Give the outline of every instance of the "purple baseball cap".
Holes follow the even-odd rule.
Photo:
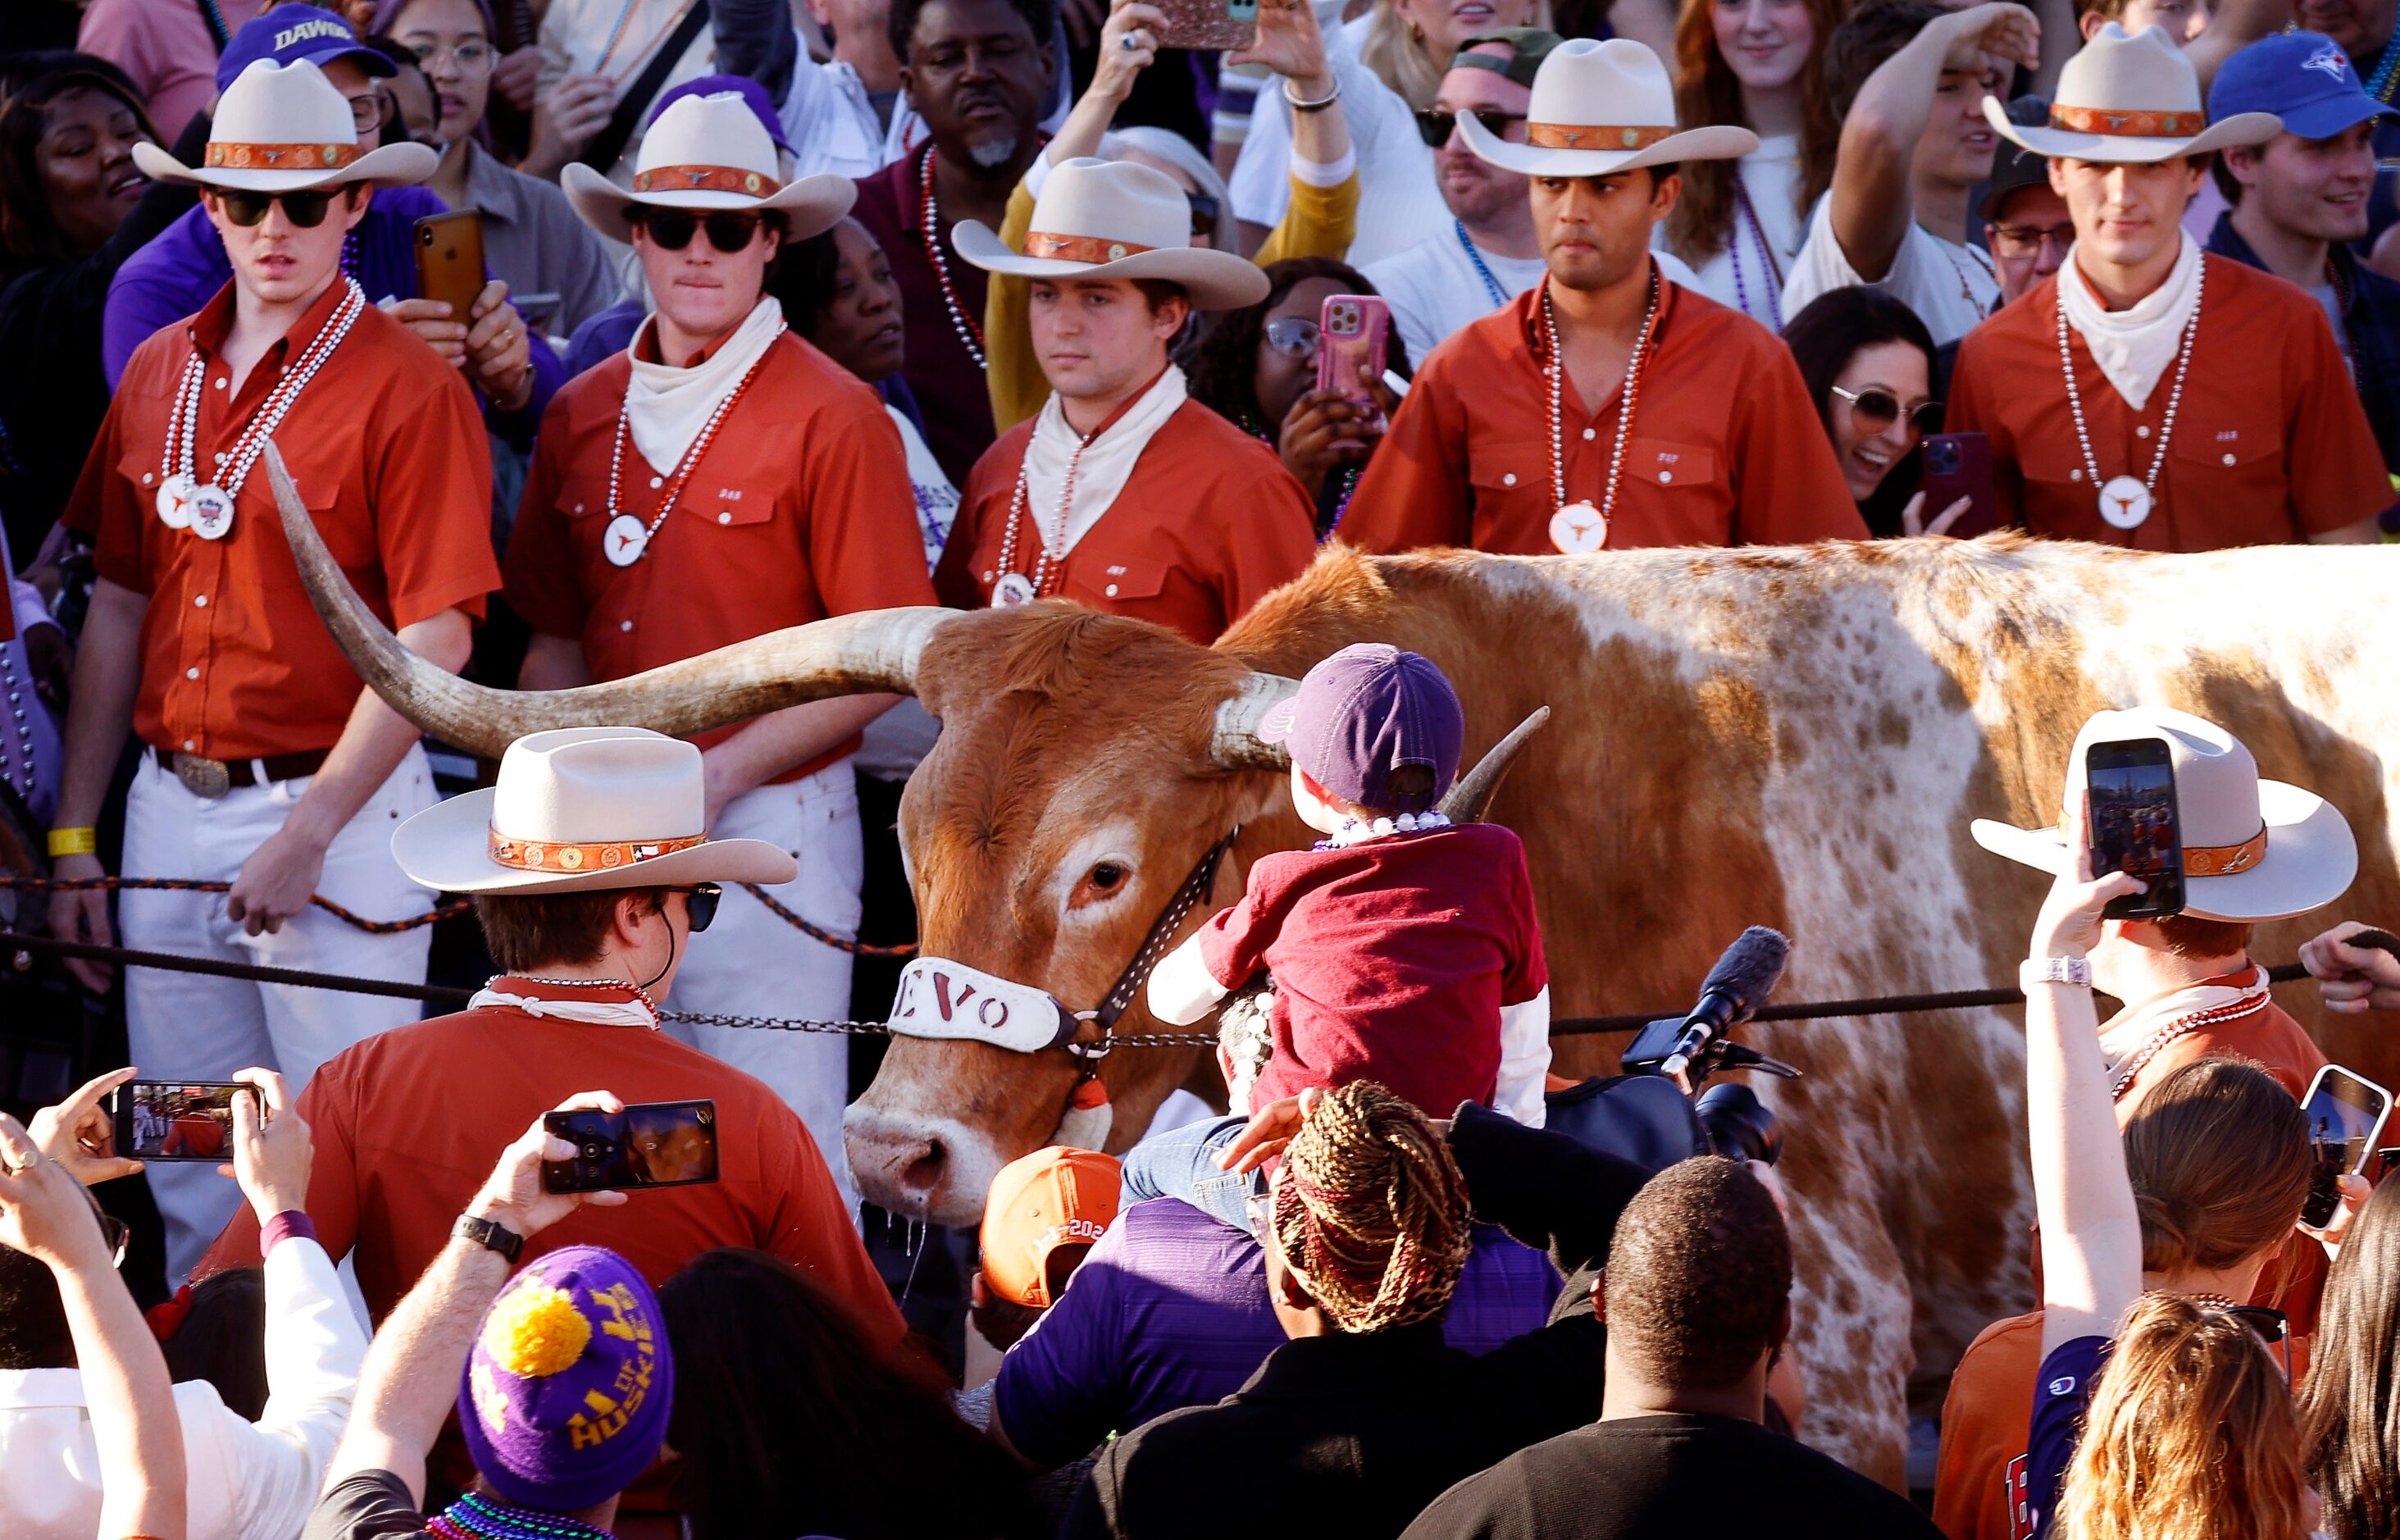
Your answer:
[[[673,1360],[656,1297],[639,1272],[617,1253],[594,1247],[573,1247],[539,1257],[509,1282],[487,1312],[462,1377],[457,1411],[476,1469],[499,1498],[517,1506],[566,1514],[591,1507],[629,1488],[656,1457],[664,1438],[673,1395]]]
[[[1439,667],[1424,656],[1384,644],[1361,643],[1344,647],[1309,670],[1293,697],[1267,712],[1257,733],[1263,742],[1286,743],[1292,761],[1324,789],[1362,807],[1393,813],[1425,811],[1438,804],[1455,778],[1463,747],[1464,715],[1453,688]],[[1401,796],[1390,790],[1391,772],[1404,766],[1422,766],[1433,771],[1432,790],[1421,796]]]
[[[778,148],[787,154],[797,154],[787,142],[779,114],[766,89],[754,79],[731,75],[711,75],[685,82],[661,94],[645,123],[653,123],[675,102],[688,96],[706,96],[730,92],[740,95],[765,129]]]
[[[215,76],[218,91],[223,92],[252,63],[266,58],[286,66],[304,60],[321,67],[337,59],[350,59],[371,76],[392,76],[398,66],[382,53],[362,44],[348,21],[329,10],[307,5],[281,5],[254,18],[232,34],[217,63]]]

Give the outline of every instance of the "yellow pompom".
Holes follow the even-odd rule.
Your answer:
[[[585,1317],[576,1309],[569,1292],[531,1280],[508,1292],[493,1305],[483,1329],[482,1344],[487,1356],[500,1368],[518,1377],[543,1377],[561,1372],[578,1361],[590,1341],[592,1329]]]

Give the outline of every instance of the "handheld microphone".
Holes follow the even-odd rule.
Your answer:
[[[1752,926],[1727,948],[1707,976],[1698,1003],[1686,1018],[1671,1053],[1660,1063],[1659,1072],[1671,1078],[1682,1073],[1721,1035],[1753,1014],[1780,980],[1788,960],[1791,943],[1784,934],[1768,927]]]

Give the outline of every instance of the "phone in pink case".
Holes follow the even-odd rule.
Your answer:
[[[1321,310],[1317,360],[1316,388],[1321,390],[1338,390],[1373,410],[1377,403],[1368,383],[1381,379],[1384,372],[1389,322],[1388,306],[1382,298],[1373,295],[1336,294],[1326,299]]]

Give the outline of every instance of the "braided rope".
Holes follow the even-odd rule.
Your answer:
[[[231,882],[189,879],[106,877],[93,879],[67,879],[0,875],[0,888],[37,892],[89,891],[160,891],[224,893],[231,891]],[[385,921],[369,920],[322,896],[311,895],[310,903],[356,929],[371,934],[390,934],[405,933],[470,911],[472,901],[462,899],[445,903],[421,914],[398,920]]]
[[[1276,1238],[1291,1266],[1304,1275],[1309,1293],[1343,1329],[1355,1334],[1384,1330],[1439,1317],[1451,1301],[1470,1248],[1469,1211],[1463,1180],[1446,1142],[1419,1111],[1378,1083],[1357,1081],[1325,1095],[1289,1143],[1273,1208]]]

